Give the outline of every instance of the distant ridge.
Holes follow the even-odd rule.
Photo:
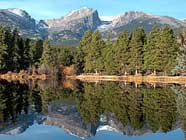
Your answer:
[[[172,17],[164,16],[158,16],[142,12],[136,11],[125,12],[119,16],[113,16],[111,17],[103,16],[100,18],[97,10],[92,8],[83,7],[83,8],[69,12],[67,15],[60,18],[44,20],[37,21],[30,16],[26,11],[19,9],[14,8],[6,9],[0,9],[0,25],[6,26],[10,26],[12,28],[17,28],[20,30],[20,34],[26,37],[34,38],[34,39],[38,38],[42,39],[47,38],[54,44],[71,44],[78,43],[80,39],[83,35],[86,30],[90,30],[94,31],[98,29],[102,32],[103,36],[106,37],[107,32],[111,32],[113,37],[123,30],[127,30],[130,32],[137,27],[143,27],[147,33],[152,29],[154,25],[162,27],[168,25],[174,29],[186,28],[186,20],[180,20]]]

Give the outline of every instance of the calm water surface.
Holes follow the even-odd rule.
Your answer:
[[[83,139],[88,140],[185,140],[186,134],[186,87],[179,85],[166,85],[158,84],[154,85],[146,84],[136,85],[132,83],[125,84],[125,83],[108,82],[100,83],[84,83],[77,81],[69,81],[29,82],[26,84],[22,84],[19,82],[14,82],[0,81],[0,140],[66,140],[79,140]]]

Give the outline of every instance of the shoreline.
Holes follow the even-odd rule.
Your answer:
[[[186,86],[186,76],[163,76],[149,75],[145,76],[139,75],[123,75],[119,76],[115,75],[108,75],[90,74],[81,74],[79,75],[67,75],[66,74],[65,79],[76,80],[78,80],[86,82],[95,82],[104,81],[123,82],[133,82],[138,84],[145,83],[150,83],[155,84],[153,83],[171,84],[185,84]],[[0,74],[0,79],[5,80],[13,80],[11,81],[20,80],[40,80],[44,81],[52,78],[51,76],[44,74],[29,74],[23,71],[22,71],[18,73],[9,72],[4,74]]]
[[[143,83],[157,83],[174,84],[186,84],[186,76],[158,76],[150,75],[146,76],[138,75],[130,75],[124,76],[108,75],[90,75],[82,74],[80,75],[68,76],[65,78],[70,79],[71,79],[90,82],[104,81],[127,82]]]
[[[46,80],[50,77],[45,74],[28,74],[27,72],[21,71],[19,73],[9,72],[4,74],[0,74],[0,80],[13,80],[11,81],[20,80]]]

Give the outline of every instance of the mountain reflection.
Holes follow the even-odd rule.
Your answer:
[[[148,132],[158,132],[156,131],[167,132],[179,128],[186,129],[186,88],[178,85],[157,85],[156,88],[146,84],[141,85],[137,87],[133,84],[128,84],[112,82],[98,83],[82,83],[78,81],[70,83],[66,82],[49,81],[49,83],[40,81],[33,84],[22,84],[18,82],[14,82],[0,81],[0,134],[11,134],[20,133],[24,131],[35,122],[44,124],[57,126],[64,129],[69,133],[83,137],[89,137],[96,134],[100,130],[106,127],[109,129],[129,135],[142,135]],[[19,131],[11,131],[19,128]]]

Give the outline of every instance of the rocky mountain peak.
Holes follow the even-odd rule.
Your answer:
[[[137,19],[138,18],[147,16],[149,15],[143,12],[133,11],[129,11],[131,12],[126,12],[123,14],[119,16],[117,16],[114,20],[113,18],[112,24],[113,22],[114,26],[118,26],[116,25],[120,26],[122,24],[126,24],[132,21],[133,20]]]
[[[25,11],[21,9],[15,8],[10,8],[6,10],[8,11],[19,16],[23,16],[22,17],[27,15],[29,14]]]
[[[85,7],[78,10],[75,10],[68,13],[68,14],[63,17],[58,19],[46,20],[45,22],[48,26],[49,34],[49,38],[58,38],[59,40],[64,39],[62,40],[67,40],[71,39],[75,40],[79,40],[82,36],[86,30],[92,30],[92,31],[96,30],[98,26],[100,26],[102,22],[101,21],[98,14],[97,10],[90,8]]]
[[[0,12],[3,12],[11,14],[20,18],[24,18],[31,19],[31,16],[25,11],[21,9],[15,8],[7,8],[9,9],[4,9],[0,10]]]
[[[87,16],[89,16],[95,13],[97,13],[97,10],[90,8],[84,7],[78,10],[74,10],[67,14],[67,15],[63,18],[67,20],[68,19],[74,20],[77,19],[83,18]]]
[[[20,35],[25,36],[23,37],[37,38],[41,38],[40,31],[38,30],[36,20],[31,17],[26,11],[16,8],[10,8],[8,9],[0,9],[0,25],[3,26],[8,26],[12,29],[16,28],[20,31]]]
[[[62,26],[62,23],[64,26],[64,23],[67,24],[71,22],[83,19],[90,17],[90,18],[93,17],[95,19],[99,19],[98,13],[97,10],[91,8],[83,7],[83,8],[76,10],[74,10],[70,12],[66,15],[60,18],[56,19],[50,19],[45,21],[46,23],[49,27],[50,28],[60,26]]]

